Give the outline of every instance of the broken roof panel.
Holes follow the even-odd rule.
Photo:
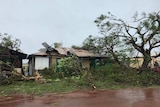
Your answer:
[[[79,57],[106,57],[106,56],[92,53],[86,50],[80,49],[66,48],[55,48],[55,51],[56,49],[59,53],[59,54],[63,55],[67,55],[67,52],[71,52],[75,55]]]
[[[74,55],[78,56],[79,57],[91,57],[102,58],[103,57],[104,58],[108,56],[97,54],[92,53],[86,50],[80,49],[66,48],[56,48],[53,50],[55,50],[61,55],[67,56]],[[47,50],[43,49],[40,49],[39,52],[32,54],[31,55],[41,56],[45,56],[50,55],[46,52],[45,51]]]
[[[40,52],[42,51],[38,52],[32,54],[30,55],[41,56],[45,56],[49,55],[45,52]]]

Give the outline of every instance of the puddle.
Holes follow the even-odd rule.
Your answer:
[[[37,96],[15,95],[5,97],[1,97],[0,100],[0,107],[159,107],[160,103],[160,89],[158,88],[150,88],[146,89],[131,89],[115,90],[95,91],[76,91],[71,93],[59,94],[45,94],[44,96],[40,97]]]

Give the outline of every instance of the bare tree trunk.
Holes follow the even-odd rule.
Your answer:
[[[146,55],[148,54],[144,55],[143,59],[142,68],[148,68],[149,66],[148,65],[151,61],[152,60],[150,55]]]

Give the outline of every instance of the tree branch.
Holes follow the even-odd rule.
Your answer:
[[[149,51],[150,50],[154,48],[160,47],[160,44],[159,45],[155,45],[159,43],[160,43],[160,41],[160,40],[155,42],[151,44],[150,45]]]
[[[154,56],[156,58],[160,56],[160,53]]]

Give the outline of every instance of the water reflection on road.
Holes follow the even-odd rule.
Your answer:
[[[128,100],[128,106],[126,107],[159,107],[160,95],[160,89],[156,88],[157,89],[153,88],[155,89],[152,88],[148,88],[150,89],[142,89],[126,90],[122,90],[117,93],[117,96],[124,99]]]
[[[16,95],[9,96],[0,98],[0,107],[159,107],[160,105],[160,88],[150,88],[146,89],[131,89],[115,90],[87,91],[76,91],[71,93],[59,94],[45,94],[44,96],[40,97],[36,96]]]

